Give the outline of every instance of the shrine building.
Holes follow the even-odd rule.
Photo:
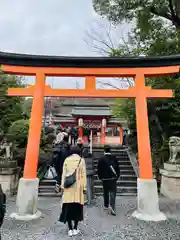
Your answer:
[[[62,101],[60,105],[56,112],[52,112],[52,114],[49,114],[43,117],[47,125],[51,125],[57,129],[59,127],[78,127],[79,136],[83,139],[85,143],[88,143],[88,139],[87,137],[88,133],[87,129],[92,130],[92,141],[93,145],[100,144],[112,144],[110,145],[122,144],[123,136],[123,130],[127,128],[127,124],[126,120],[122,118],[118,119],[113,117],[111,109],[111,104],[113,104],[113,99],[100,99],[80,98],[82,99],[74,98],[69,99],[61,100]],[[45,108],[47,107],[45,103]],[[58,99],[55,100],[58,101]]]

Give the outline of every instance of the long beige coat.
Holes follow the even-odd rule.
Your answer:
[[[86,169],[85,162],[83,158],[81,158],[81,161],[79,167],[77,168],[80,158],[80,156],[75,154],[74,154],[64,160],[63,170],[61,184],[61,188],[65,190],[64,191],[62,199],[62,203],[79,203],[83,205],[84,205],[84,195],[83,190],[86,190]],[[69,188],[64,188],[64,183],[65,177],[70,175],[74,172],[77,167],[76,176],[76,183],[72,186]]]

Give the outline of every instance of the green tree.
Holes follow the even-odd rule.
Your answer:
[[[113,49],[110,54],[112,56],[138,56],[142,54],[149,56],[167,55],[174,54],[179,54],[180,50],[180,0],[152,0],[148,1],[130,0],[125,1],[121,0],[116,0],[112,1],[108,0],[93,0],[95,10],[101,15],[107,18],[115,24],[123,23],[124,21],[133,23],[133,28],[129,34],[127,42],[120,45],[117,49]],[[179,124],[180,116],[179,105],[180,107],[180,87],[179,74],[173,76],[153,78],[147,78],[146,82],[154,88],[169,89],[173,89],[175,93],[175,99],[158,99],[148,100],[149,126],[150,127],[151,145],[154,160],[159,160],[162,148],[167,148],[166,145],[168,137],[173,135],[180,136]],[[136,130],[135,109],[132,99],[127,100],[117,100],[115,103],[116,107],[113,107],[113,111],[115,115],[119,114],[127,118],[132,135],[130,137],[131,143],[136,144]],[[137,149],[136,145],[133,149]]]
[[[7,137],[10,142],[13,142],[16,146],[17,147],[21,148],[25,148],[27,144],[29,128],[29,120],[26,120],[22,119],[14,122],[12,124],[9,128],[8,130]],[[47,136],[45,134],[43,128],[42,131],[41,136],[41,140],[40,147],[43,148],[47,143]]]
[[[93,4],[94,8],[100,15],[105,16],[111,21],[115,23],[120,23],[124,21],[128,22],[127,21],[131,22],[136,21],[137,26],[141,29],[146,29],[152,27],[152,23],[157,22],[162,19],[167,21],[171,21],[176,28],[180,29],[180,0],[125,0],[127,1],[121,0],[93,0]]]
[[[26,149],[28,137],[29,127],[29,120],[27,120],[22,119],[14,122],[12,124],[9,128],[7,133],[6,136],[8,141],[13,143],[14,145],[14,159],[17,160],[19,166],[23,168],[25,159]],[[39,158],[39,164],[40,164],[44,162],[50,162],[52,158],[52,136],[47,135],[46,136],[44,131],[42,128],[40,145]]]
[[[29,98],[25,99],[22,107],[23,111],[23,114],[25,119],[29,119],[30,117],[32,105],[32,98]]]
[[[11,76],[1,73],[0,74],[0,117],[1,115],[0,122],[0,132],[4,133],[2,134],[6,133],[10,125],[15,121],[22,118],[22,102],[24,99],[20,97],[9,97],[7,94],[7,92],[8,88],[19,87],[23,87],[22,79],[15,76]]]

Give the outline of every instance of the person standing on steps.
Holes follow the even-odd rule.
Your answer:
[[[94,170],[93,157],[91,153],[89,153],[88,148],[85,148],[83,151],[82,155],[85,161],[86,168],[87,184],[87,203],[90,204],[91,204],[92,200],[94,196],[94,190],[93,192],[94,182],[93,180],[94,176]]]
[[[84,142],[82,138],[78,138],[77,141],[77,143],[76,143],[80,150],[80,155],[82,158],[84,147]]]
[[[120,171],[118,162],[115,155],[114,157],[111,153],[111,147],[108,145],[107,144],[104,148],[104,156],[101,157],[98,162],[98,168],[97,166],[98,174],[98,178],[102,181],[103,187],[104,205],[104,209],[107,210],[109,209],[111,214],[115,216],[116,214],[115,204],[116,194],[116,187],[117,181],[120,175]]]
[[[64,160],[69,156],[70,148],[70,144],[69,146],[68,141],[69,139],[68,134],[64,133],[64,136],[62,141],[57,145],[58,151],[53,159],[53,166],[54,166],[56,170],[57,176],[55,180],[56,180],[55,192],[58,193],[59,193],[61,181],[61,179],[63,168]]]
[[[77,140],[78,136],[77,129],[75,127],[71,127],[71,145],[73,145],[74,146]]]

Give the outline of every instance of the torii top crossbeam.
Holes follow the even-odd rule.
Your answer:
[[[119,58],[117,57],[96,58],[74,57],[61,57],[45,56],[29,55],[5,53],[0,52],[0,64],[2,64],[2,69],[5,73],[20,75],[36,75],[36,84],[26,89],[9,89],[8,95],[13,96],[33,96],[33,103],[31,116],[29,136],[26,157],[24,173],[24,178],[34,178],[36,177],[39,149],[44,99],[45,96],[82,97],[98,97],[105,98],[109,97],[113,98],[117,97],[134,98],[136,99],[136,114],[138,145],[138,156],[140,171],[140,177],[144,179],[152,179],[152,166],[149,136],[147,105],[147,98],[153,98],[172,97],[173,94],[171,90],[155,90],[145,84],[145,77],[157,76],[178,73],[180,64],[180,55],[176,56],[154,57]],[[85,89],[52,89],[44,84],[46,76],[54,76],[85,77]],[[135,86],[125,90],[96,89],[96,77],[125,77],[123,76],[135,78]]]

